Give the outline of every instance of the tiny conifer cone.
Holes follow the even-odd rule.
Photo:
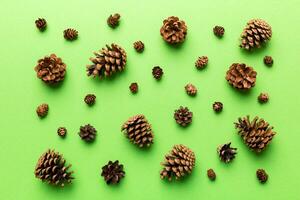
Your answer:
[[[239,118],[238,120],[235,124],[236,129],[238,129],[238,133],[243,139],[246,145],[252,150],[258,153],[259,153],[264,150],[267,146],[272,140],[276,133],[273,131],[273,127],[269,125],[270,124],[263,119],[259,119],[257,116],[251,121],[249,116],[245,116],[247,117]]]
[[[273,65],[273,61],[274,62],[272,57],[270,56],[265,56],[263,60],[264,60],[265,65],[266,65],[270,67]]]
[[[141,41],[138,41],[134,42],[134,47],[136,51],[140,53],[144,51],[144,43]]]
[[[64,30],[63,34],[65,39],[68,40],[72,41],[73,40],[77,39],[78,35],[78,31],[74,29],[70,28],[67,28],[69,29]]]
[[[138,85],[135,81],[134,83],[131,83],[129,87],[130,91],[134,94],[138,92]]]
[[[197,89],[195,85],[194,87],[194,85],[189,83],[189,84],[186,85],[185,88],[187,94],[191,96],[195,96],[197,93]]]
[[[221,112],[223,109],[223,103],[219,102],[214,102],[213,105],[213,110],[216,112]]]
[[[64,127],[59,127],[57,131],[57,134],[61,137],[65,137],[67,133],[67,129]]]
[[[216,174],[213,169],[208,169],[207,171],[207,175],[210,180],[214,181],[216,178]]]
[[[185,127],[191,123],[192,121],[193,113],[189,111],[190,110],[186,107],[184,107],[180,106],[180,108],[176,110],[175,109],[174,115],[174,119],[177,121],[175,122],[181,126]]]
[[[103,48],[97,52],[94,52],[95,57],[94,58],[90,58],[90,61],[94,64],[88,65],[87,66],[87,75],[90,76],[96,77],[96,76],[102,79],[105,77],[109,77],[118,72],[122,72],[125,68],[127,58],[125,50],[118,45],[116,44],[111,44],[111,46],[107,45],[106,44],[106,48]]]
[[[260,95],[258,97],[258,101],[261,103],[267,103],[269,99],[269,95],[266,93],[260,93]]]
[[[120,18],[121,17],[120,14],[116,13],[117,14],[111,15],[109,16],[107,20],[107,24],[112,28],[114,28],[118,26]]]
[[[208,63],[208,57],[206,56],[201,56],[200,58],[199,56],[195,63],[195,67],[198,69],[202,69],[206,67]]]
[[[47,23],[45,19],[43,18],[38,18],[35,22],[36,26],[40,31],[44,31],[46,29]]]
[[[149,147],[153,142],[153,132],[150,125],[145,117],[146,116],[139,114],[141,115],[136,115],[132,117],[131,117],[122,125],[121,129],[129,140],[141,148],[145,147]]]
[[[268,179],[268,175],[264,169],[258,169],[256,172],[257,179],[262,183],[265,183]]]
[[[160,33],[164,40],[170,44],[175,44],[182,43],[185,39],[187,32],[187,27],[184,21],[180,20],[178,17],[172,16],[170,17],[169,17],[163,21],[163,25],[160,30]]]
[[[253,19],[249,21],[248,22],[241,35],[241,42],[240,47],[247,50],[251,50],[255,48],[259,48],[265,43],[271,39],[272,33],[272,29],[270,25],[265,21],[261,19]]]
[[[48,113],[49,108],[48,104],[44,104],[46,103],[39,105],[36,110],[37,115],[41,118],[45,117]]]
[[[222,37],[223,36],[225,31],[224,27],[220,26],[215,26],[213,29],[214,34],[218,37]]]
[[[178,179],[179,179],[191,173],[195,165],[195,155],[193,151],[187,147],[183,145],[179,144],[180,145],[175,145],[171,151],[165,156],[165,160],[160,164],[164,167],[163,168],[160,173],[161,180],[167,178],[171,182],[173,178]]]
[[[233,63],[230,67],[226,74],[226,79],[229,83],[231,85],[235,88],[241,90],[248,90],[255,86],[257,73],[253,68],[243,63]]]
[[[66,165],[66,162],[62,155],[57,152],[53,150],[48,150],[44,154],[43,153],[39,159],[35,168],[35,177],[41,180],[50,184],[63,187],[66,183],[71,183],[72,179],[75,179],[72,177],[73,171],[69,171],[70,166],[72,165]]]
[[[80,132],[78,133],[82,140],[86,141],[87,142],[93,142],[95,139],[97,131],[96,130],[92,125],[88,124],[84,126],[81,126],[80,128]]]
[[[220,145],[217,149],[218,155],[219,153],[220,160],[226,163],[227,163],[231,161],[235,158],[235,156],[237,153],[237,148],[233,148],[229,146],[231,146],[231,143],[227,143],[227,144]]]
[[[115,162],[110,161],[104,166],[102,168],[101,176],[103,176],[107,184],[115,184],[119,183],[121,179],[125,177],[125,171],[123,169],[123,165],[118,163],[120,162],[118,160],[114,161]]]
[[[158,80],[160,80],[163,74],[164,73],[162,68],[158,66],[154,66],[156,67],[153,67],[152,72],[153,77]]]
[[[87,94],[84,99],[84,102],[88,105],[90,106],[94,104],[96,100],[96,96],[93,94]]]

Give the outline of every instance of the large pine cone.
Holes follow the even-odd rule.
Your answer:
[[[34,69],[37,73],[37,77],[39,78],[47,84],[56,84],[64,80],[65,75],[66,71],[66,64],[62,62],[62,59],[58,57],[54,54],[49,55],[51,56],[46,56],[43,58],[38,60],[38,64],[37,65]]]
[[[257,72],[251,67],[243,63],[233,63],[230,67],[226,74],[226,80],[234,87],[241,90],[247,90],[255,86]]]
[[[96,77],[97,76],[101,79],[105,77],[108,77],[119,71],[120,72],[124,70],[126,63],[126,54],[125,50],[116,44],[111,44],[111,46],[107,45],[106,44],[106,48],[101,48],[103,49],[98,52],[94,52],[95,58],[90,58],[90,60],[94,63],[91,65],[87,65],[87,75]]]
[[[103,176],[107,184],[115,184],[119,183],[122,178],[125,177],[125,173],[123,169],[123,165],[118,163],[120,162],[117,160],[113,162],[111,161],[109,161],[107,165],[103,166],[102,169],[101,176]]]
[[[171,44],[175,44],[182,43],[185,39],[187,32],[187,27],[184,21],[180,20],[178,17],[172,16],[170,17],[169,17],[163,21],[163,25],[160,30],[160,33],[164,40],[169,43]]]
[[[167,178],[170,182],[175,176],[175,179],[179,179],[184,176],[191,173],[195,165],[195,155],[193,151],[187,147],[183,145],[179,144],[181,145],[175,145],[171,151],[165,156],[165,160],[162,164],[163,168],[160,173],[161,180],[162,179]]]
[[[276,133],[273,131],[273,127],[268,124],[264,119],[260,119],[256,116],[251,122],[249,116],[245,116],[247,117],[240,118],[239,117],[238,122],[235,123],[235,126],[238,130],[239,135],[241,136],[248,147],[254,151],[259,153],[260,152],[264,150],[271,141]]]
[[[121,129],[129,140],[140,147],[149,147],[153,142],[153,133],[150,125],[144,115],[134,115],[136,116],[131,117],[122,125]]]
[[[72,165],[66,165],[66,162],[62,155],[57,152],[53,150],[48,150],[40,157],[38,161],[34,172],[36,177],[37,178],[50,184],[59,186],[63,186],[67,183],[71,183],[72,179],[75,179],[72,177],[73,171],[69,171],[70,166]]]
[[[248,22],[241,35],[241,42],[240,47],[247,50],[251,50],[255,48],[260,48],[262,44],[267,42],[267,41],[271,39],[272,33],[272,29],[270,25],[265,21],[261,19],[253,19]]]

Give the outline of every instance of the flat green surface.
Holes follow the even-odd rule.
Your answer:
[[[0,118],[1,122],[0,157],[0,200],[53,200],[70,199],[74,200],[95,199],[163,199],[217,199],[248,200],[252,199],[293,200],[300,200],[299,182],[300,178],[298,167],[300,163],[299,150],[299,99],[299,75],[300,31],[299,0],[280,1],[276,0],[265,0],[163,1],[118,0],[106,1],[65,1],[57,0],[37,1],[33,0],[23,1],[2,0],[0,10],[1,77],[0,82]],[[52,187],[35,179],[33,172],[37,159],[47,148],[53,148],[62,153],[75,171],[75,179],[72,185],[63,189]],[[127,51],[128,61],[126,71],[111,80],[100,81],[86,76],[85,69],[93,52],[112,42],[119,44]],[[278,134],[264,153],[259,156],[248,150],[234,129],[233,123],[239,117],[248,114],[261,116],[274,126]],[[185,144],[195,151],[197,159],[196,166],[192,175],[180,182],[169,183],[159,179],[160,162],[173,145],[180,143]],[[267,47],[253,53],[247,53],[238,48],[238,38],[247,21],[252,18],[263,18],[272,25],[274,34],[271,41]],[[152,125],[155,136],[154,145],[148,150],[140,150],[129,142],[120,132],[121,125],[129,117],[143,112]],[[50,88],[37,79],[33,69],[38,59],[55,52],[67,65],[67,76],[60,88]],[[258,73],[257,84],[249,94],[241,94],[229,86],[224,78],[226,72],[232,62],[244,62],[255,68]],[[186,42],[179,48],[170,47],[162,39],[159,32],[163,19],[174,14],[187,22],[188,32]],[[107,186],[100,175],[100,168],[110,160],[119,159],[125,166],[126,176],[118,186]],[[194,112],[193,124],[185,129],[178,127],[173,118],[173,111],[181,105],[187,106]],[[215,150],[218,145],[230,141],[239,150],[235,160],[227,165],[219,161]],[[85,144],[77,135],[80,125],[90,123],[96,127],[99,133],[94,144]],[[118,12],[122,15],[120,26],[114,30],[105,25],[108,14]],[[79,40],[72,42],[65,41],[61,32],[70,26],[79,30]],[[47,101],[50,107],[49,115],[41,121],[35,114],[36,105]],[[210,64],[204,71],[198,71],[194,66],[194,61],[200,55],[208,55]],[[256,179],[255,174],[256,168],[264,168],[269,174],[269,182],[262,186]],[[35,28],[34,20],[39,17],[44,17],[48,22],[48,29],[42,34]],[[156,65],[161,65],[165,73],[161,81],[157,82],[151,75],[151,68]],[[195,84],[199,92],[195,99],[186,95],[183,88],[188,82]],[[96,93],[97,101],[95,106],[89,107],[82,102],[86,93]],[[216,38],[212,32],[213,25],[223,25],[226,30],[223,40]],[[256,99],[261,91],[270,93],[270,103],[261,106]],[[143,54],[136,53],[131,44],[137,40],[142,40],[146,47]],[[216,115],[211,107],[215,100],[224,102],[224,111]],[[68,127],[68,136],[63,140],[57,136],[56,129],[60,126]],[[137,95],[132,95],[127,88],[131,82],[139,82],[140,90]],[[207,168],[214,168],[217,174],[217,180],[211,183],[206,176]],[[272,55],[275,62],[272,68],[265,67],[262,60],[265,55]]]

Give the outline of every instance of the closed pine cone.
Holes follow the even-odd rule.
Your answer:
[[[49,108],[48,104],[44,104],[46,103],[39,105],[36,110],[37,115],[42,118],[46,116],[48,113]]]
[[[78,133],[82,140],[86,141],[87,142],[91,142],[95,140],[96,135],[97,131],[96,130],[92,125],[88,124],[84,126],[81,126],[80,128],[80,132]]]
[[[188,83],[185,87],[185,89],[188,95],[193,96],[195,96],[197,93],[197,89],[195,85],[194,87],[194,85],[189,83],[189,85]]]
[[[106,44],[106,48],[101,48],[103,49],[98,51],[100,52],[94,52],[95,58],[90,58],[90,60],[94,64],[88,65],[87,66],[87,75],[90,76],[96,77],[97,76],[101,79],[105,77],[109,77],[115,73],[123,71],[125,67],[127,58],[125,50],[116,44],[111,44],[111,46],[107,45]]]
[[[198,69],[202,69],[206,67],[208,63],[208,57],[206,56],[201,56],[200,58],[199,56],[195,63],[195,67]]]
[[[172,16],[170,17],[169,17],[163,21],[163,25],[160,30],[160,33],[164,40],[170,44],[175,44],[182,43],[185,39],[187,32],[187,27],[184,21],[180,20],[178,17]]]
[[[181,126],[185,127],[191,123],[192,121],[193,113],[189,111],[189,110],[186,106],[185,108],[181,106],[180,107],[180,108],[176,110],[175,109],[174,115],[174,119],[177,121],[175,122]]]
[[[138,41],[134,42],[134,47],[136,51],[140,53],[144,51],[144,43],[141,41]]]
[[[153,133],[150,125],[145,117],[146,116],[139,114],[141,115],[136,115],[132,117],[131,117],[122,125],[121,129],[129,140],[133,143],[137,145],[142,148],[143,147],[149,147],[153,142]]]
[[[163,168],[160,173],[161,180],[167,178],[170,182],[173,178],[178,179],[179,179],[191,173],[195,165],[195,155],[193,151],[187,147],[183,145],[179,144],[180,145],[175,145],[171,151],[165,156],[165,161],[160,164],[164,167]]]
[[[107,20],[107,24],[112,28],[116,28],[114,27],[118,26],[120,18],[120,14],[116,13],[117,14],[111,15],[109,16]]]
[[[265,183],[268,179],[268,175],[264,169],[258,169],[256,172],[257,179],[262,183]]]
[[[225,31],[224,27],[220,26],[215,26],[213,29],[214,34],[218,37],[222,37],[223,36]]]
[[[125,177],[125,173],[123,169],[123,165],[118,163],[120,162],[118,160],[114,161],[115,162],[110,161],[104,166],[102,168],[101,176],[103,176],[107,184],[115,184],[119,183],[122,178]]]
[[[43,18],[38,18],[35,22],[36,26],[40,31],[44,31],[46,29],[47,23],[45,19]]]
[[[64,29],[63,35],[64,33],[64,37],[66,40],[70,40],[71,41],[77,39],[78,35],[78,31],[74,29],[70,28],[69,28],[65,30]]]
[[[267,146],[272,140],[276,133],[273,131],[273,127],[269,125],[270,124],[263,119],[259,119],[257,116],[251,121],[249,116],[245,116],[247,117],[240,118],[239,117],[238,122],[235,123],[235,126],[238,130],[238,134],[242,137],[246,145],[252,150],[258,153],[259,153],[264,150]]]
[[[265,21],[261,19],[253,19],[248,22],[241,35],[241,42],[240,47],[247,50],[251,50],[255,48],[260,48],[262,44],[263,44],[270,40],[272,35],[272,29],[270,25]]]
[[[84,102],[88,105],[90,106],[94,104],[96,100],[96,96],[93,94],[87,94],[84,99]]]
[[[67,183],[71,183],[72,179],[75,179],[72,177],[73,171],[69,171],[70,166],[72,165],[66,165],[66,162],[62,155],[57,152],[53,150],[49,150],[42,154],[37,163],[34,174],[35,174],[35,177],[41,180],[50,184],[59,186],[63,186]]]

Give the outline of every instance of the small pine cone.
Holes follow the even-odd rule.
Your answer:
[[[156,67],[153,67],[152,72],[153,77],[158,80],[160,80],[164,72],[163,73],[163,69],[158,66],[154,66]]]
[[[66,183],[71,183],[74,178],[72,177],[73,171],[69,171],[70,166],[72,165],[66,165],[66,162],[62,155],[57,152],[53,150],[49,150],[42,154],[37,163],[34,174],[35,174],[35,177],[49,184],[63,187]]]
[[[258,169],[256,172],[257,179],[262,183],[265,183],[268,179],[268,175],[264,169]]]
[[[86,141],[87,142],[93,142],[95,139],[97,131],[96,130],[92,125],[88,124],[84,126],[81,126],[80,128],[80,132],[78,133],[82,140]]]
[[[120,18],[120,14],[116,13],[117,14],[111,15],[109,16],[107,20],[107,24],[112,28],[114,28],[118,26]]]
[[[214,102],[213,106],[213,110],[216,112],[221,112],[223,108],[223,104],[220,102]]]
[[[187,94],[191,96],[195,96],[197,93],[197,89],[195,85],[194,87],[194,85],[189,83],[189,84],[186,85],[185,88]]]
[[[220,26],[215,26],[213,29],[214,34],[218,37],[222,37],[223,36],[225,31],[224,27]]]
[[[115,184],[119,183],[121,179],[125,177],[125,173],[123,169],[123,165],[118,163],[120,162],[118,160],[114,161],[115,162],[110,161],[104,166],[102,168],[101,176],[103,176],[107,184]]]
[[[48,104],[42,104],[38,106],[36,110],[37,115],[41,118],[45,117],[48,113],[49,108]]]
[[[43,18],[38,18],[35,22],[36,27],[41,31],[44,31],[46,29],[47,23],[45,19]]]
[[[57,131],[57,134],[61,137],[65,137],[67,133],[67,129],[64,127],[59,127]]]
[[[185,39],[187,32],[187,27],[184,21],[180,20],[178,17],[172,16],[170,17],[169,17],[163,21],[163,25],[160,30],[160,33],[164,40],[170,44],[175,44],[182,43]]]
[[[144,51],[144,43],[141,41],[138,41],[134,42],[134,47],[136,51],[140,53]]]
[[[195,165],[195,155],[193,151],[187,147],[183,145],[179,144],[180,145],[175,145],[171,151],[165,156],[165,161],[160,164],[164,167],[163,168],[160,173],[161,180],[167,178],[170,182],[174,178],[177,180],[191,173]]]
[[[255,86],[256,79],[257,73],[253,68],[243,63],[233,63],[230,67],[226,74],[226,79],[229,83],[231,85],[235,88],[241,90],[248,90]]]
[[[270,56],[265,56],[264,59],[265,66],[266,65],[270,67],[273,65],[273,58]]]
[[[101,48],[103,49],[98,51],[100,52],[94,52],[95,58],[90,58],[90,61],[94,64],[88,65],[87,66],[87,75],[90,76],[96,77],[97,75],[101,80],[105,77],[109,77],[118,72],[122,72],[125,68],[127,56],[125,51],[123,48],[116,44],[111,44],[111,46],[107,45],[106,44],[106,48]]]
[[[252,150],[258,153],[259,153],[264,150],[267,146],[272,140],[276,133],[276,132],[273,131],[273,127],[269,125],[270,124],[263,119],[260,119],[256,116],[251,122],[249,116],[245,116],[247,117],[239,118],[238,120],[235,124],[236,129],[238,129],[238,133],[243,139],[246,145]]]
[[[96,100],[96,96],[93,94],[87,94],[84,99],[84,102],[88,105],[90,106],[94,104]]]
[[[208,63],[208,57],[206,56],[201,56],[200,58],[199,56],[195,63],[195,67],[198,69],[202,69],[206,67]]]
[[[130,86],[129,87],[130,91],[134,94],[138,92],[138,85],[135,81],[133,84],[132,82]]]
[[[224,144],[219,146],[217,150],[218,154],[219,154],[220,160],[226,163],[230,162],[231,161],[235,158],[235,156],[237,153],[237,148],[234,148],[230,147],[231,143],[227,143],[229,144]]]
[[[216,174],[213,169],[208,169],[207,171],[207,175],[210,180],[214,181],[216,178]]]
[[[241,35],[241,42],[240,47],[247,50],[251,50],[255,48],[260,48],[262,44],[263,44],[270,40],[272,35],[272,29],[270,25],[265,21],[261,19],[253,19],[249,21],[248,22]]]
[[[268,102],[269,98],[269,95],[266,93],[262,93],[258,96],[258,100],[260,103],[264,103]]]
[[[49,55],[51,56],[46,56],[43,58],[38,60],[38,63],[34,69],[36,71],[37,75],[37,77],[47,84],[52,85],[56,84],[64,80],[66,72],[66,64],[62,62],[62,59],[58,57],[54,54]]]
[[[78,35],[78,31],[74,29],[71,28],[67,28],[69,29],[64,30],[63,34],[65,39],[71,41],[77,39]]]
[[[185,127],[191,123],[192,121],[193,113],[189,111],[189,110],[186,106],[185,108],[181,106],[180,107],[180,108],[176,110],[175,109],[174,115],[174,119],[177,121],[175,122],[181,126]]]
[[[136,115],[132,117],[131,117],[122,125],[121,130],[132,143],[137,145],[141,148],[145,147],[149,147],[153,142],[153,132],[150,125],[144,115]]]

